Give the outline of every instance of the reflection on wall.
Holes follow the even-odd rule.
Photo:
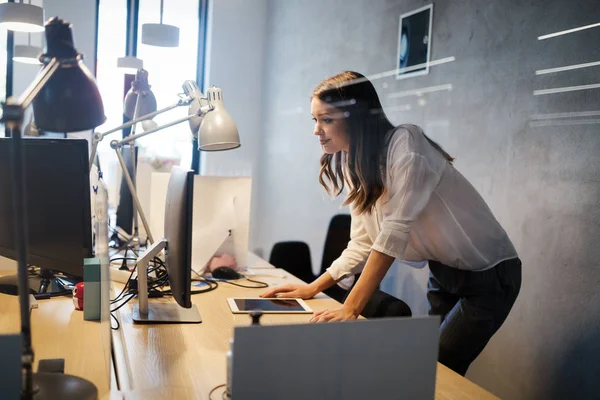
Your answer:
[[[469,377],[503,398],[565,398],[566,393],[596,396],[599,382],[592,374],[600,357],[600,290],[600,246],[600,136],[598,131],[600,116],[600,47],[600,15],[596,1],[562,2],[483,1],[435,2],[429,74],[396,80],[399,15],[429,4],[419,0],[392,1],[290,0],[269,2],[263,141],[259,177],[259,225],[255,230],[255,242],[267,255],[276,240],[304,240],[310,244],[314,265],[319,265],[328,220],[339,211],[340,200],[329,201],[317,182],[320,151],[309,115],[310,92],[320,80],[344,70],[355,70],[372,78],[387,112],[394,123],[416,123],[457,158],[456,165],[484,197],[515,243],[524,265],[523,287],[513,313],[469,371]],[[421,310],[426,274],[399,265],[392,268],[383,286],[409,297],[408,302]],[[592,27],[538,40],[542,36],[588,25]]]

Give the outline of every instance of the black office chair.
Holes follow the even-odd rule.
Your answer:
[[[332,262],[336,260],[346,248],[350,240],[351,220],[351,216],[347,214],[338,214],[331,219],[325,243],[321,267],[321,274],[325,272]],[[374,318],[397,317],[410,317],[412,313],[409,306],[403,301],[378,289],[377,289],[363,310],[361,315],[367,319]],[[325,290],[326,294],[341,303],[344,302],[349,292],[337,285]],[[361,275],[356,275],[355,283]]]
[[[408,304],[407,304],[402,300],[378,289],[373,295],[361,313],[362,316],[368,319],[377,318],[402,317],[412,317],[412,312]]]
[[[304,242],[296,241],[287,241],[285,242],[279,242],[274,245],[271,251],[269,262],[274,266],[285,270],[307,283],[314,281],[315,277],[312,271],[310,250],[308,245]]]
[[[337,259],[346,248],[350,240],[351,220],[351,216],[348,214],[339,214],[332,217],[328,229],[325,241],[320,274],[324,273],[329,266]]]
[[[368,319],[398,317],[412,317],[412,312],[409,306],[404,301],[378,289],[373,294],[360,315]],[[350,292],[347,290],[344,300]],[[359,275],[357,275],[355,282],[358,280]]]
[[[311,267],[310,249],[305,242],[279,242],[274,245],[270,257],[270,263],[278,268],[284,269],[308,283],[315,279]],[[350,239],[351,216],[347,214],[338,214],[331,219],[326,237],[321,266],[320,274],[324,273],[331,263],[337,259],[346,248]],[[412,315],[410,308],[405,302],[378,289],[372,296],[361,314],[364,318],[408,317]],[[340,303],[344,302],[349,292],[338,285],[333,286],[323,292]],[[356,282],[360,275],[356,275]]]
[[[330,221],[325,241],[321,265],[320,275],[322,275],[341,254],[346,248],[350,239],[351,217],[349,214],[336,214]],[[325,294],[341,303],[342,303],[347,295],[347,291],[336,284],[334,286],[324,291]]]

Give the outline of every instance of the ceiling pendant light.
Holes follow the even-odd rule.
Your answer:
[[[149,45],[163,47],[179,47],[179,28],[173,25],[163,24],[163,20],[164,0],[161,0],[160,7],[160,23],[148,23],[142,25],[142,43]]]
[[[117,67],[125,72],[125,73],[134,75],[139,69],[143,69],[143,60],[140,59],[134,56],[126,56],[118,58],[117,63]]]
[[[16,45],[14,48],[14,53],[13,60],[16,62],[24,63],[26,64],[41,65],[39,58],[43,50],[39,47],[28,45]]]
[[[0,4],[0,27],[13,31],[26,32],[44,32],[44,11],[42,7],[23,3],[23,0],[19,3],[4,3]]]
[[[17,62],[29,64],[40,65],[41,63],[38,57],[43,53],[43,49],[41,47],[33,46],[31,44],[31,33],[28,33],[28,45],[15,45],[14,48],[13,61]]]

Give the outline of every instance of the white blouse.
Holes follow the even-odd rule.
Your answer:
[[[385,183],[386,193],[378,201],[373,212],[357,215],[354,208],[350,206],[352,220],[351,227],[351,240],[342,254],[327,270],[336,281],[361,272],[371,249],[410,263],[434,260],[458,269],[476,271],[489,269],[503,261],[517,257],[516,251],[505,231],[500,225],[483,199],[471,184],[427,140],[417,125],[402,125],[396,129],[389,143]]]

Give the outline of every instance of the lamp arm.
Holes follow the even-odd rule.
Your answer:
[[[24,111],[33,101],[61,64],[55,57],[42,69],[40,73],[24,92],[19,99],[9,98],[3,106],[3,112],[2,121],[6,124],[8,128],[21,130],[23,121]]]
[[[212,110],[212,106],[208,105],[200,109],[197,114],[193,114],[164,125],[158,127],[149,131],[129,136],[119,141],[115,140],[111,141],[110,145],[112,149],[114,149],[122,169],[123,175],[128,186],[134,203],[136,207],[150,243],[154,243],[154,238],[142,207],[136,192],[135,186],[127,168],[124,158],[119,150],[123,145],[145,136],[161,130],[189,120],[199,115],[203,115]]]
[[[161,126],[155,128],[148,131],[133,135],[131,135],[119,141],[115,140],[110,143],[111,148],[117,149],[128,143],[136,140],[140,138],[159,131],[181,123],[188,121],[193,118],[199,115],[204,115],[211,110],[210,106],[206,106],[201,109],[198,114],[192,114],[174,121]]]
[[[130,174],[128,170],[123,156],[119,150],[119,148],[114,148],[117,157],[121,167],[123,175],[127,184],[132,197],[132,199],[136,207],[145,230],[148,238],[148,240],[151,244],[154,243],[154,239],[151,230],[140,202],[138,197]]]
[[[96,132],[92,133],[92,145],[90,154],[89,165],[90,172],[94,163],[98,145],[101,139],[96,139],[96,134],[94,133]]]
[[[103,133],[99,132],[94,132],[92,135],[92,146],[89,163],[90,167],[93,165],[97,150],[98,144],[106,136],[123,129],[131,126],[139,122],[149,119],[178,107],[188,105],[193,99],[192,97],[188,96],[177,102],[162,109],[145,115],[127,122],[128,123],[123,124]]]
[[[47,64],[36,78],[29,86],[18,100],[19,103],[24,110],[28,107],[55,72],[61,65],[57,58],[52,58],[48,64]]]

